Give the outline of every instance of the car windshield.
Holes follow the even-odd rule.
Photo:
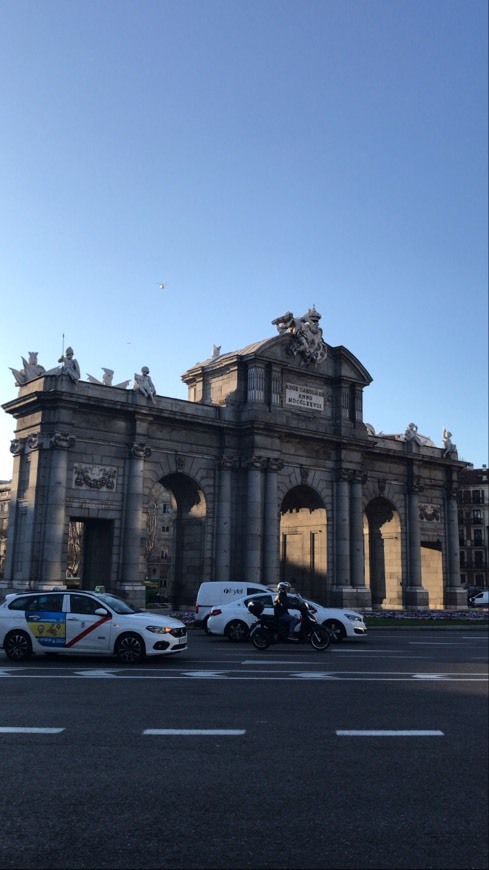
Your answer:
[[[132,614],[137,612],[137,610],[125,601],[111,594],[97,594],[97,599],[108,605],[108,606],[118,614]]]

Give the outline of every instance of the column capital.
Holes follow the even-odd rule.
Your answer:
[[[132,458],[144,459],[151,457],[151,448],[143,442],[135,442],[130,448],[130,454]]]
[[[268,457],[268,471],[273,472],[277,472],[282,470],[284,466],[284,462],[280,458]]]
[[[42,445],[39,431],[29,435],[26,440],[26,445],[29,450],[34,450],[41,447]]]
[[[17,438],[11,440],[10,445],[10,453],[15,456],[16,455],[20,455],[24,450],[24,444],[22,440]]]
[[[262,456],[254,455],[247,458],[242,458],[241,463],[243,468],[250,470],[257,470],[262,471],[266,469],[267,463],[267,459]]]
[[[240,461],[238,456],[234,456],[227,454],[223,454],[219,461],[222,469],[227,469],[234,470],[239,468]]]
[[[368,473],[359,469],[354,469],[351,474],[351,479],[353,483],[358,483],[364,485],[368,482]]]
[[[76,445],[76,437],[68,433],[64,433],[57,431],[50,437],[49,441],[50,447],[57,448],[66,449],[70,449]]]
[[[411,494],[418,494],[424,492],[424,486],[422,480],[420,476],[415,476],[408,486],[408,492]]]

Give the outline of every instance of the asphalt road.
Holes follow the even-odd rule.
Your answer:
[[[247,643],[238,645],[191,630],[188,651],[135,667],[121,666],[113,659],[36,657],[24,665],[12,665],[0,651],[0,867],[44,870],[152,868],[292,869],[391,868],[488,869],[488,633],[482,630],[414,631],[371,631],[367,640],[337,644],[322,654],[305,647],[278,646],[260,654]]]

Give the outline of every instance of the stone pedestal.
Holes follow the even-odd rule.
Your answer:
[[[404,597],[406,608],[429,608],[429,595],[428,591],[420,586],[410,586],[406,588]]]
[[[463,587],[448,587],[445,591],[444,604],[445,608],[451,608],[459,610],[466,609],[468,608],[467,599],[467,590]]]

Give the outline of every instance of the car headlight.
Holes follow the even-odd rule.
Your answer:
[[[349,619],[352,621],[356,621],[363,622],[363,617],[359,615],[347,614],[348,619]]]
[[[171,631],[171,627],[162,626],[154,625],[148,625],[145,630],[155,633],[159,634],[163,634],[170,633]]]

